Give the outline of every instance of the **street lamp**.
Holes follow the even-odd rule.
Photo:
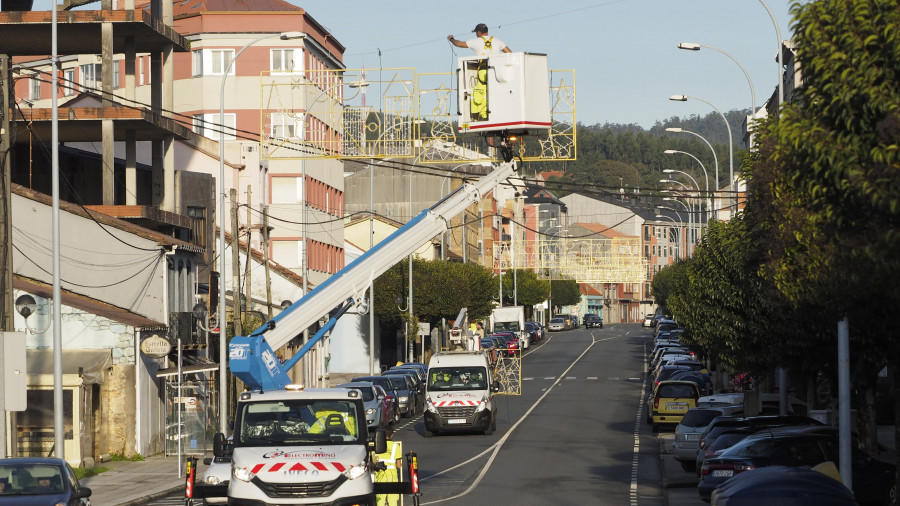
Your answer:
[[[689,254],[693,252],[690,246],[693,242],[693,235],[694,235],[692,231],[693,227],[693,210],[686,204],[680,200],[674,197],[666,197],[662,199],[665,201],[672,201],[680,203],[684,207],[687,212],[689,217],[687,230],[688,232],[688,236],[686,242],[686,247]]]
[[[704,173],[705,177],[707,200],[707,220],[708,222],[709,208],[710,205],[708,201],[709,191],[708,176],[703,163],[693,155],[686,152],[675,150],[665,150],[664,154],[683,154],[689,156],[697,162],[701,167]],[[672,173],[679,173],[684,175],[691,179],[691,180],[698,189],[699,185],[695,179],[688,173],[674,169],[664,169],[663,173],[671,174]]]
[[[664,215],[658,214],[654,216],[656,219],[660,219],[664,218],[669,220],[672,221],[675,226],[674,230],[675,230],[677,234],[679,223],[675,219]],[[676,238],[675,242],[677,246],[680,241]],[[676,255],[676,259],[679,259],[678,255]],[[681,225],[682,229],[683,227],[683,222]]]
[[[698,100],[707,104],[717,111],[725,123],[727,129],[729,140],[729,161],[730,167],[729,186],[729,202],[730,216],[733,216],[735,212],[733,199],[734,195],[733,188],[734,177],[733,156],[733,142],[731,129],[727,119],[723,113],[715,106],[711,103],[703,99],[695,97],[683,95],[671,95],[668,100],[685,102],[689,99]]]
[[[715,168],[715,175],[713,193],[711,197],[712,203],[712,209],[714,209],[717,216],[718,208],[716,202],[716,198],[718,193],[719,177],[719,166],[716,152],[711,145],[711,143],[703,136],[697,133],[677,127],[670,127],[665,129],[666,132],[677,133],[688,133],[700,138],[711,150],[714,158]]]
[[[241,48],[229,62],[223,74],[220,89],[220,109],[219,122],[222,126],[219,135],[219,201],[218,212],[220,233],[219,238],[219,289],[218,312],[219,340],[219,396],[220,432],[226,433],[228,429],[227,418],[227,384],[226,380],[227,368],[227,333],[225,329],[225,300],[226,294],[225,271],[225,209],[225,151],[224,102],[226,80],[235,60],[248,48],[254,44],[265,39],[277,37],[283,40],[305,39],[305,34],[301,32],[284,32],[279,34],[268,34],[251,41]],[[307,279],[303,278],[304,285]]]
[[[721,53],[732,59],[740,68],[744,74],[750,86],[752,104],[751,113],[751,117],[756,114],[756,102],[755,89],[747,71],[741,63],[733,56],[724,50],[711,46],[698,43],[687,42],[683,42],[678,44],[677,48],[692,51],[698,51],[702,48],[712,49]]]

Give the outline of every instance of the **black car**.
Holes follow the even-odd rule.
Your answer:
[[[779,466],[769,466],[750,473],[741,473],[721,485],[713,492],[712,501],[716,506],[738,506],[770,504],[775,500],[778,506],[857,506],[852,492],[839,481],[819,471],[803,468]]]
[[[839,459],[837,428],[824,426],[804,427],[780,427],[759,431],[733,446],[717,457],[707,458],[702,466],[698,491],[703,500],[710,501],[712,491],[720,484],[743,471],[777,465],[792,467],[813,467],[828,462],[837,463]],[[852,462],[853,482],[853,491],[858,503],[891,505],[896,495],[895,465],[872,458],[857,448],[853,448]]]
[[[62,458],[24,457],[22,458],[9,458],[0,460],[0,505],[33,506],[55,505],[76,506],[90,504],[91,489],[81,486],[72,468]]]
[[[594,314],[586,314],[583,319],[583,322],[586,328],[596,327],[597,328],[603,328],[603,321],[598,315]]]

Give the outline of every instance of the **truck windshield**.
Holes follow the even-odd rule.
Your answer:
[[[343,400],[299,399],[297,400],[276,400],[241,403],[238,421],[234,442],[236,446],[275,446],[287,444],[297,445],[308,444],[312,445],[326,443],[333,444],[356,444],[364,440],[365,436],[362,427],[366,426],[364,420],[361,425],[356,403]]]
[[[432,392],[439,391],[474,390],[486,389],[488,386],[486,369],[483,367],[451,367],[443,368],[433,367],[428,370],[429,378],[427,389]]]
[[[498,332],[509,331],[518,332],[520,329],[519,322],[515,321],[508,322],[496,322],[494,325],[494,332]]]

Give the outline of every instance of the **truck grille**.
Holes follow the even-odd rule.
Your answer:
[[[442,418],[469,418],[473,416],[477,407],[478,406],[452,406],[448,407],[439,407],[438,411]]]
[[[275,483],[265,482],[256,477],[251,481],[264,492],[268,497],[277,498],[295,498],[324,497],[329,496],[347,480],[346,476],[341,475],[333,481],[325,482],[297,483]]]

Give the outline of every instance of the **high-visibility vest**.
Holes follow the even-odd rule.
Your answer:
[[[379,454],[375,454],[377,462],[383,462],[386,469],[375,471],[375,482],[399,482],[398,459],[402,459],[402,442],[398,441],[390,442],[390,450]],[[398,506],[400,502],[400,494],[380,494],[376,496],[376,504],[379,506]]]

